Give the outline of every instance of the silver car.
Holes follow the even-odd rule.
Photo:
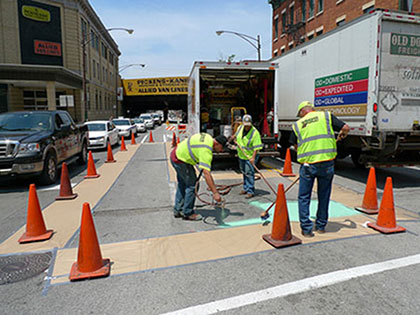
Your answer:
[[[137,119],[133,119],[133,121],[135,124],[137,128],[137,131],[140,132],[146,132],[146,126],[144,120],[140,118],[135,118]]]
[[[155,124],[153,118],[151,114],[141,114],[139,118],[143,119],[145,121],[145,125],[147,129],[153,129]]]

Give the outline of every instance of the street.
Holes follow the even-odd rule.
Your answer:
[[[292,233],[303,240],[302,245],[275,249],[262,240],[262,234],[271,232],[273,212],[268,223],[260,219],[260,214],[276,198],[262,179],[256,181],[256,196],[248,200],[238,194],[242,186],[233,187],[231,192],[224,196],[226,203],[224,208],[208,206],[196,201],[197,213],[203,214],[203,221],[193,222],[174,218],[172,212],[176,183],[175,173],[168,161],[172,134],[164,124],[153,131],[154,143],[149,143],[149,133],[139,134],[136,145],[127,144],[128,152],[119,152],[119,144],[112,149],[117,162],[113,165],[104,164],[107,151],[93,151],[96,168],[101,176],[97,179],[84,179],[86,166],[69,165],[71,181],[80,196],[61,207],[55,199],[59,190],[59,181],[51,187],[37,187],[37,193],[47,226],[56,232],[49,241],[20,245],[15,240],[26,222],[29,180],[0,181],[0,193],[2,204],[0,214],[0,279],[4,279],[11,268],[4,268],[7,260],[46,255],[46,269],[24,280],[0,285],[1,312],[5,314],[98,314],[159,314],[177,311],[181,314],[209,314],[220,310],[230,314],[420,314],[419,286],[420,268],[420,225],[420,169],[413,167],[376,169],[379,204],[382,197],[386,177],[392,177],[397,224],[408,229],[405,233],[385,235],[366,227],[366,221],[375,222],[377,215],[365,215],[352,209],[361,204],[369,169],[355,169],[350,159],[337,161],[330,207],[330,220],[324,235],[316,234],[311,240],[301,236],[298,223],[297,202],[298,184],[286,194]],[[68,280],[71,264],[76,261],[81,208],[72,206],[81,203],[89,199],[103,258],[111,258],[111,276],[92,280],[72,282]],[[235,161],[214,161],[212,172],[217,184],[235,184],[243,180]],[[263,158],[261,171],[274,188],[281,183],[286,187],[295,179],[280,176],[284,161],[277,158]],[[199,193],[206,193],[206,183],[202,180]],[[293,171],[298,174],[299,166],[293,162]],[[316,193],[312,194],[312,203],[316,205]],[[52,213],[60,206],[60,215]],[[201,198],[210,201],[209,194]]]

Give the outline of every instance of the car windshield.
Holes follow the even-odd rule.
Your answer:
[[[106,125],[103,123],[89,123],[91,124],[87,124],[89,132],[90,131],[106,131]]]
[[[153,118],[160,118],[160,116],[156,114],[153,114]]]
[[[136,123],[144,123],[143,119],[134,119],[133,121]]]
[[[148,120],[152,119],[151,115],[141,115],[141,118],[147,120]]]
[[[113,120],[113,123],[118,126],[131,125],[130,121],[128,120]]]
[[[52,122],[52,115],[48,113],[24,112],[26,113],[7,113],[0,115],[0,132],[17,131],[44,131],[51,130],[53,125]]]

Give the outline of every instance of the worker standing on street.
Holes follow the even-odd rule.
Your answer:
[[[298,200],[300,227],[301,225],[302,235],[306,237],[313,237],[314,235],[312,231],[313,223],[310,219],[310,207],[311,195],[315,178],[317,179],[318,206],[314,230],[324,234],[328,220],[328,215],[329,203],[334,172],[334,160],[337,154],[337,149],[334,131],[339,132],[338,136],[338,140],[344,139],[347,135],[349,131],[349,126],[327,111],[315,111],[312,102],[306,101],[299,104],[297,116],[301,117],[293,126],[293,133],[291,133],[290,142],[297,145],[297,161],[301,163],[300,172],[300,180]]]
[[[255,171],[254,166],[256,162],[258,151],[263,148],[259,131],[252,125],[252,117],[249,115],[244,115],[242,121],[242,125],[239,126],[234,136],[232,137],[236,138],[236,142],[238,146],[237,151],[241,173],[243,174],[243,190],[239,193],[242,195],[246,195],[247,200],[255,195],[255,187],[254,183]]]
[[[202,170],[206,182],[213,194],[213,197],[216,202],[221,202],[222,200],[220,195],[216,188],[211,172],[211,166],[213,155],[213,150],[217,152],[222,152],[227,140],[222,134],[215,138],[205,133],[198,133],[184,140],[176,147],[172,150],[170,155],[171,163],[177,174],[177,179],[178,183],[174,208],[174,218],[182,218],[188,220],[197,221],[202,219],[202,215],[194,213],[195,196],[195,187],[197,178],[194,165],[198,165],[198,168]]]

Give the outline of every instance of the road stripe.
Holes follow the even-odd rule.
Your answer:
[[[142,144],[145,142],[148,136],[146,134],[141,141]]]
[[[352,268],[328,273],[296,281],[284,284],[266,289],[245,294],[183,309],[168,313],[165,315],[186,314],[213,314],[219,312],[233,309],[269,300],[324,287],[356,278],[413,265],[420,264],[420,254],[410,256]]]

